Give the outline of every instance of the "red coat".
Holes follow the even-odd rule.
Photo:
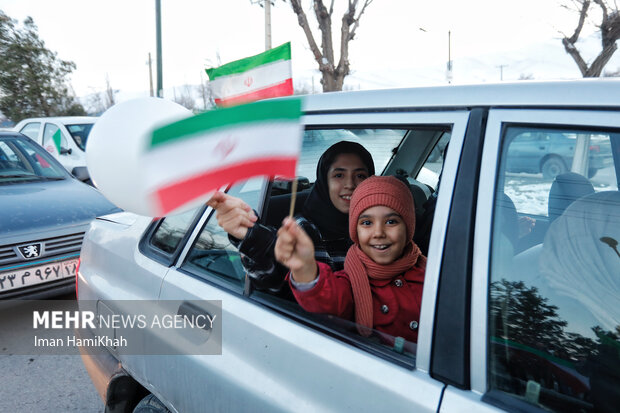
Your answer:
[[[389,280],[369,280],[373,302],[373,328],[380,331],[396,337],[400,336],[411,342],[417,342],[419,320],[424,277],[424,270],[415,265],[408,271]],[[319,280],[313,288],[307,291],[300,291],[291,285],[291,289],[297,301],[305,310],[310,312],[332,314],[342,318],[354,321],[354,303],[350,280],[344,270],[335,272],[326,264],[318,262],[319,270]]]

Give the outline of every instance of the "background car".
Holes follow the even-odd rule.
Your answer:
[[[143,351],[129,353],[119,346],[81,347],[84,363],[107,408],[157,412],[245,411],[468,412],[612,412],[620,406],[620,257],[620,81],[611,80],[565,82],[528,82],[336,93],[305,96],[303,121],[306,130],[297,174],[314,163],[325,148],[356,130],[356,139],[374,156],[377,175],[406,174],[416,200],[416,235],[430,235],[420,319],[406,326],[419,332],[417,344],[376,332],[367,337],[360,335],[353,320],[306,312],[287,296],[254,288],[241,263],[240,254],[220,227],[211,208],[205,206],[180,214],[154,219],[125,212],[94,221],[85,238],[78,278],[80,309],[91,309],[96,315],[124,317],[126,300],[174,305],[172,315],[210,313],[213,301],[221,302],[222,350],[218,356],[184,350],[186,345],[210,343],[213,331],[177,329],[161,335],[151,329],[107,328],[86,329],[85,337],[120,337],[131,330]],[[590,182],[586,158],[568,159],[571,170],[551,180],[539,174],[514,174],[509,166],[524,153],[521,136],[578,136],[575,152],[587,153],[590,146],[599,145],[604,166]],[[275,195],[270,180],[260,177],[232,185],[228,192],[249,204],[265,223],[278,226],[287,212],[293,194]],[[145,353],[146,347],[153,346],[178,352]],[[311,139],[322,129],[331,131],[325,140]],[[527,149],[539,151],[539,141],[531,139]],[[296,208],[302,207],[304,191],[297,194]],[[385,303],[386,311],[396,311],[394,302]],[[446,151],[432,152],[449,141]],[[554,154],[552,144],[542,153]]]
[[[54,155],[63,166],[70,172],[77,176],[83,181],[87,181],[90,177],[82,171],[75,171],[75,167],[86,168],[86,161],[85,150],[88,137],[97,117],[75,117],[53,117],[31,118],[25,119],[20,122],[12,129],[29,137],[42,146],[49,152]],[[60,150],[57,150],[54,143],[54,136],[58,131],[60,134]]]
[[[510,158],[510,163],[507,167],[510,171],[519,172],[542,173],[545,178],[552,180],[557,176],[570,171],[577,144],[577,134],[547,133],[525,133],[516,138],[513,143],[514,156]],[[609,166],[611,148],[608,140],[592,137],[588,149],[588,178],[592,178],[599,170]]]
[[[41,298],[71,292],[74,288],[75,274],[84,234],[94,217],[120,211],[94,188],[79,181],[68,173],[51,155],[29,138],[16,132],[0,132],[0,299],[19,298]]]

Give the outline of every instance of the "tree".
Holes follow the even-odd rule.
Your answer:
[[[106,73],[106,87],[105,91],[92,93],[88,99],[88,105],[90,113],[100,115],[116,103],[115,95],[119,91],[112,88],[110,82],[109,77]]]
[[[85,110],[77,100],[66,78],[72,73],[76,66],[73,62],[58,59],[57,54],[46,48],[44,42],[39,37],[37,27],[31,17],[26,18],[23,23],[23,27],[18,27],[16,21],[0,10],[0,109],[6,116],[15,121],[28,117],[85,114]]]
[[[611,58],[617,49],[617,41],[620,37],[620,14],[617,5],[612,6],[605,0],[572,0],[579,14],[578,23],[573,35],[569,37],[565,36],[562,40],[566,52],[571,56],[578,66],[583,77],[599,77],[605,66]],[[576,45],[589,13],[590,7],[592,2],[599,6],[601,13],[601,21],[599,25],[602,43],[601,50],[595,59],[588,65],[577,48]]]
[[[336,62],[332,30],[332,23],[334,0],[332,0],[328,10],[322,0],[312,0],[312,4],[321,35],[321,47],[317,45],[306,14],[302,5],[302,0],[290,0],[290,4],[298,19],[299,24],[303,30],[311,50],[317,63],[322,76],[321,82],[324,92],[342,90],[345,77],[350,73],[349,50],[349,42],[354,39],[362,15],[373,0],[362,0],[361,5],[359,0],[348,0],[348,6],[341,19],[340,38],[340,58]]]

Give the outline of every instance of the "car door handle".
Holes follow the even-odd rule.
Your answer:
[[[199,307],[195,304],[190,302],[183,302],[179,307],[177,314],[180,316],[188,317],[190,319],[196,320],[200,320],[200,324],[201,328],[210,333],[212,329],[209,320],[214,320],[214,317],[207,311]]]

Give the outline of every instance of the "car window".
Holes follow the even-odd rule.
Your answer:
[[[439,184],[439,179],[443,166],[445,154],[445,150],[449,142],[451,135],[449,131],[441,132],[441,136],[431,151],[426,161],[416,177],[417,180],[431,187],[436,190]]]
[[[83,124],[73,124],[65,125],[69,132],[71,136],[80,149],[85,150],[87,139],[92,128],[94,124],[92,123],[85,123]]]
[[[309,129],[304,132],[300,157],[297,169],[297,175],[308,178],[311,183],[316,179],[316,172],[317,162],[324,151],[332,145],[340,141],[350,141],[360,143],[372,154],[375,165],[376,174],[380,174],[385,168],[393,154],[393,150],[398,146],[407,131],[406,129],[385,129]]]
[[[499,174],[494,203],[488,315],[488,384],[490,388],[552,411],[612,411],[617,409],[620,392],[620,253],[620,194],[618,186],[620,131],[556,129],[512,126],[505,129],[502,142]]]
[[[55,153],[53,137],[59,130],[59,127],[55,125],[50,123],[46,123],[44,129],[42,146],[49,152],[53,154]],[[62,133],[60,133],[61,140],[60,145],[61,149],[65,149],[68,148],[68,143],[66,139]]]
[[[161,219],[150,240],[151,245],[165,253],[171,254],[176,250],[191,224],[196,214],[196,209],[191,209],[191,210],[178,214],[165,217]]]
[[[239,291],[243,289],[245,278],[245,271],[241,262],[241,257],[236,247],[231,244],[227,234],[217,223],[216,214],[211,214],[196,240],[191,247],[181,268],[201,277],[209,279],[216,279],[228,286]],[[241,182],[231,187],[228,194],[242,199],[255,210],[259,210],[266,185],[265,179],[258,177]]]
[[[38,142],[38,136],[41,124],[38,122],[31,122],[33,123],[28,123],[19,131],[23,134]]]
[[[40,180],[45,178],[58,179],[62,179],[66,176],[61,168],[53,164],[48,155],[39,147],[29,141],[23,139],[10,138],[0,140],[0,183],[4,184]]]

